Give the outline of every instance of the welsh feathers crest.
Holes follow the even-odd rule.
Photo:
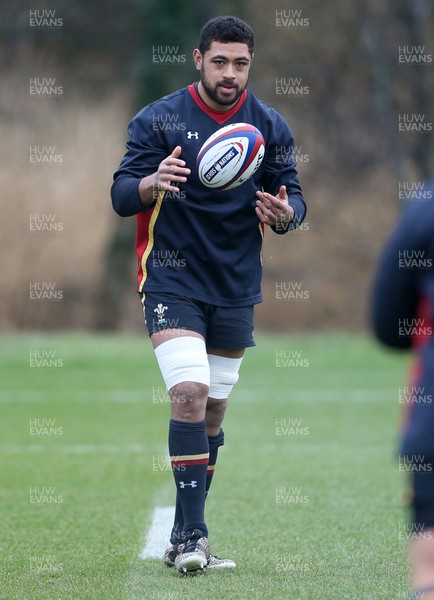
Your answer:
[[[162,303],[158,303],[156,308],[155,308],[153,312],[157,314],[158,319],[158,323],[159,325],[167,323],[166,322],[165,315],[165,311],[168,310],[168,307],[163,305]]]

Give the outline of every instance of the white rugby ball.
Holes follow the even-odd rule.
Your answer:
[[[202,146],[198,154],[196,163],[199,178],[203,185],[214,190],[227,190],[235,188],[249,179],[257,170],[261,164],[265,151],[265,143],[261,132],[251,124],[241,123],[236,123],[221,128],[209,137]]]

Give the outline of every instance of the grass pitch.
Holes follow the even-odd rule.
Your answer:
[[[161,378],[147,337],[67,335],[24,335],[3,338],[0,345],[1,365],[0,425],[1,569],[0,597],[7,599],[85,599],[118,600],[233,599],[372,600],[405,598],[408,588],[405,537],[404,483],[394,457],[399,419],[399,388],[405,385],[406,356],[385,353],[364,337],[341,335],[278,337],[257,336],[257,348],[247,350],[239,382],[233,391],[225,423],[226,445],[221,451],[206,509],[212,552],[237,560],[237,569],[182,577],[156,560],[139,558],[155,506],[173,504],[173,477],[165,467],[168,407]]]

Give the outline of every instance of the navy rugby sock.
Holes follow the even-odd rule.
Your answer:
[[[221,428],[217,436],[208,436],[209,450],[209,459],[207,469],[206,485],[205,492],[207,497],[212,480],[218,455],[218,448],[224,444],[224,433]],[[184,524],[184,519],[181,501],[179,494],[177,491],[176,499],[176,503],[174,523],[171,533],[170,542],[173,545],[177,545],[182,541],[181,536]]]
[[[214,473],[218,455],[218,451],[219,447],[224,445],[224,432],[221,428],[219,432],[216,436],[208,436],[209,448],[209,459],[207,471],[206,486],[206,495],[208,495]]]
[[[179,501],[174,529],[178,529],[177,525],[180,521],[180,509],[182,508],[183,522],[182,531],[184,533],[193,529],[199,529],[205,537],[208,533],[204,518],[204,511],[207,470],[209,455],[209,448],[205,420],[194,423],[187,423],[171,419],[169,427],[169,453]],[[172,532],[171,541],[179,543],[179,532]]]
[[[182,542],[182,532],[184,523],[184,519],[181,501],[177,490],[176,498],[176,502],[174,522],[171,533],[170,538],[170,543],[173,545],[177,545]]]

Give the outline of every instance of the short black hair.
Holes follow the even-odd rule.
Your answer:
[[[247,23],[235,16],[219,16],[208,21],[201,29],[199,41],[199,50],[202,55],[210,48],[213,41],[224,43],[245,43],[248,47],[249,53],[254,54],[254,34],[252,29]]]

